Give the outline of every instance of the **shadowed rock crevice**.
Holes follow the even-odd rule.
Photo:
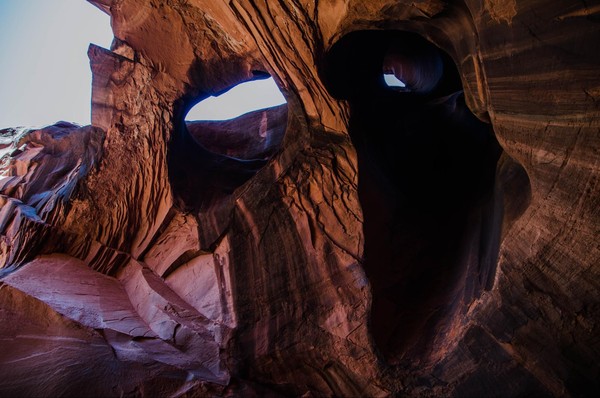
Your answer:
[[[328,56],[325,74],[332,94],[349,101],[351,112],[349,131],[358,154],[359,168],[359,194],[363,210],[365,242],[364,265],[372,287],[373,299],[370,328],[377,347],[389,363],[404,359],[421,360],[430,354],[435,337],[451,331],[453,314],[466,311],[470,303],[493,285],[503,222],[504,201],[501,190],[495,186],[497,164],[502,152],[491,126],[477,119],[466,106],[459,75],[453,61],[442,51],[418,35],[405,32],[362,31],[349,34],[333,46]],[[507,185],[516,176],[522,180],[519,189],[530,184],[517,165],[505,161],[504,175]],[[389,88],[382,77],[390,73],[406,84],[405,88]],[[524,204],[511,206],[511,213],[520,213]]]

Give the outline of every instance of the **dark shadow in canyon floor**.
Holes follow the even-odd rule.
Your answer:
[[[358,190],[364,216],[364,268],[372,286],[371,332],[378,350],[388,363],[425,358],[430,351],[436,337],[451,332],[453,316],[462,311],[485,290],[493,286],[504,214],[504,201],[495,178],[502,153],[491,126],[475,117],[465,103],[460,77],[451,58],[419,35],[397,31],[359,31],[347,35],[334,45],[326,56],[322,75],[332,95],[349,101],[351,113],[349,130],[358,155],[359,179]],[[522,168],[507,159],[522,181],[515,189],[528,188],[528,180]],[[384,80],[384,74],[394,74],[406,87],[389,87]]]

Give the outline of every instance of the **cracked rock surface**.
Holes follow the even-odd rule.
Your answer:
[[[0,396],[106,396],[343,396],[567,396],[597,396],[600,391],[600,243],[600,41],[600,7],[592,2],[528,0],[521,1],[263,0],[88,0],[110,16],[115,38],[110,50],[91,45],[88,52],[92,73],[92,125],[81,127],[63,121],[41,129],[5,128],[0,134]],[[273,76],[288,103],[221,122],[184,122],[185,113],[200,100],[266,74]],[[383,84],[384,71],[407,83],[397,90]]]

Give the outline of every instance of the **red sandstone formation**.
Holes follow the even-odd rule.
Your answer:
[[[250,160],[255,159],[267,159],[273,156],[280,147],[286,130],[287,120],[287,106],[284,104],[276,107],[254,111],[231,120],[221,121],[198,121],[186,122],[186,127],[189,133],[199,145],[212,152],[240,159]]]
[[[89,54],[93,75],[92,126],[80,127],[63,122],[39,130],[11,129],[0,130],[1,171],[0,184],[0,391],[2,396],[434,396],[595,396],[600,392],[599,289],[600,259],[600,77],[600,7],[592,2],[524,0],[321,1],[89,0],[110,16],[115,38],[111,50],[90,46]],[[199,100],[265,74],[272,74],[287,99],[287,106],[260,111],[227,122],[184,122],[185,113]],[[408,85],[403,91],[386,87],[382,73],[393,72]]]

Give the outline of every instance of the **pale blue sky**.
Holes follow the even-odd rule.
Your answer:
[[[109,16],[84,0],[0,0],[0,128],[22,126],[42,126],[63,120],[84,124],[90,124],[91,74],[87,52],[90,41],[106,48],[110,46],[113,37],[111,29]]]
[[[402,88],[406,87],[405,83],[400,80],[393,74],[384,74],[384,80],[386,84],[390,87],[398,87]]]
[[[227,92],[217,97],[210,97],[199,103],[190,110],[187,115],[186,120],[224,120],[233,118],[253,110],[279,105],[286,102],[283,96],[272,78],[267,79],[251,81],[239,84]]]
[[[113,37],[108,16],[84,0],[0,0],[0,128],[23,126],[42,126],[63,120],[85,125],[90,123],[91,77],[87,49],[90,42],[109,49]],[[283,97],[271,79],[248,83],[244,86],[238,86],[222,96],[204,101],[187,116],[190,120],[213,119],[227,119],[249,111],[283,103]],[[229,97],[229,103],[223,103]]]

